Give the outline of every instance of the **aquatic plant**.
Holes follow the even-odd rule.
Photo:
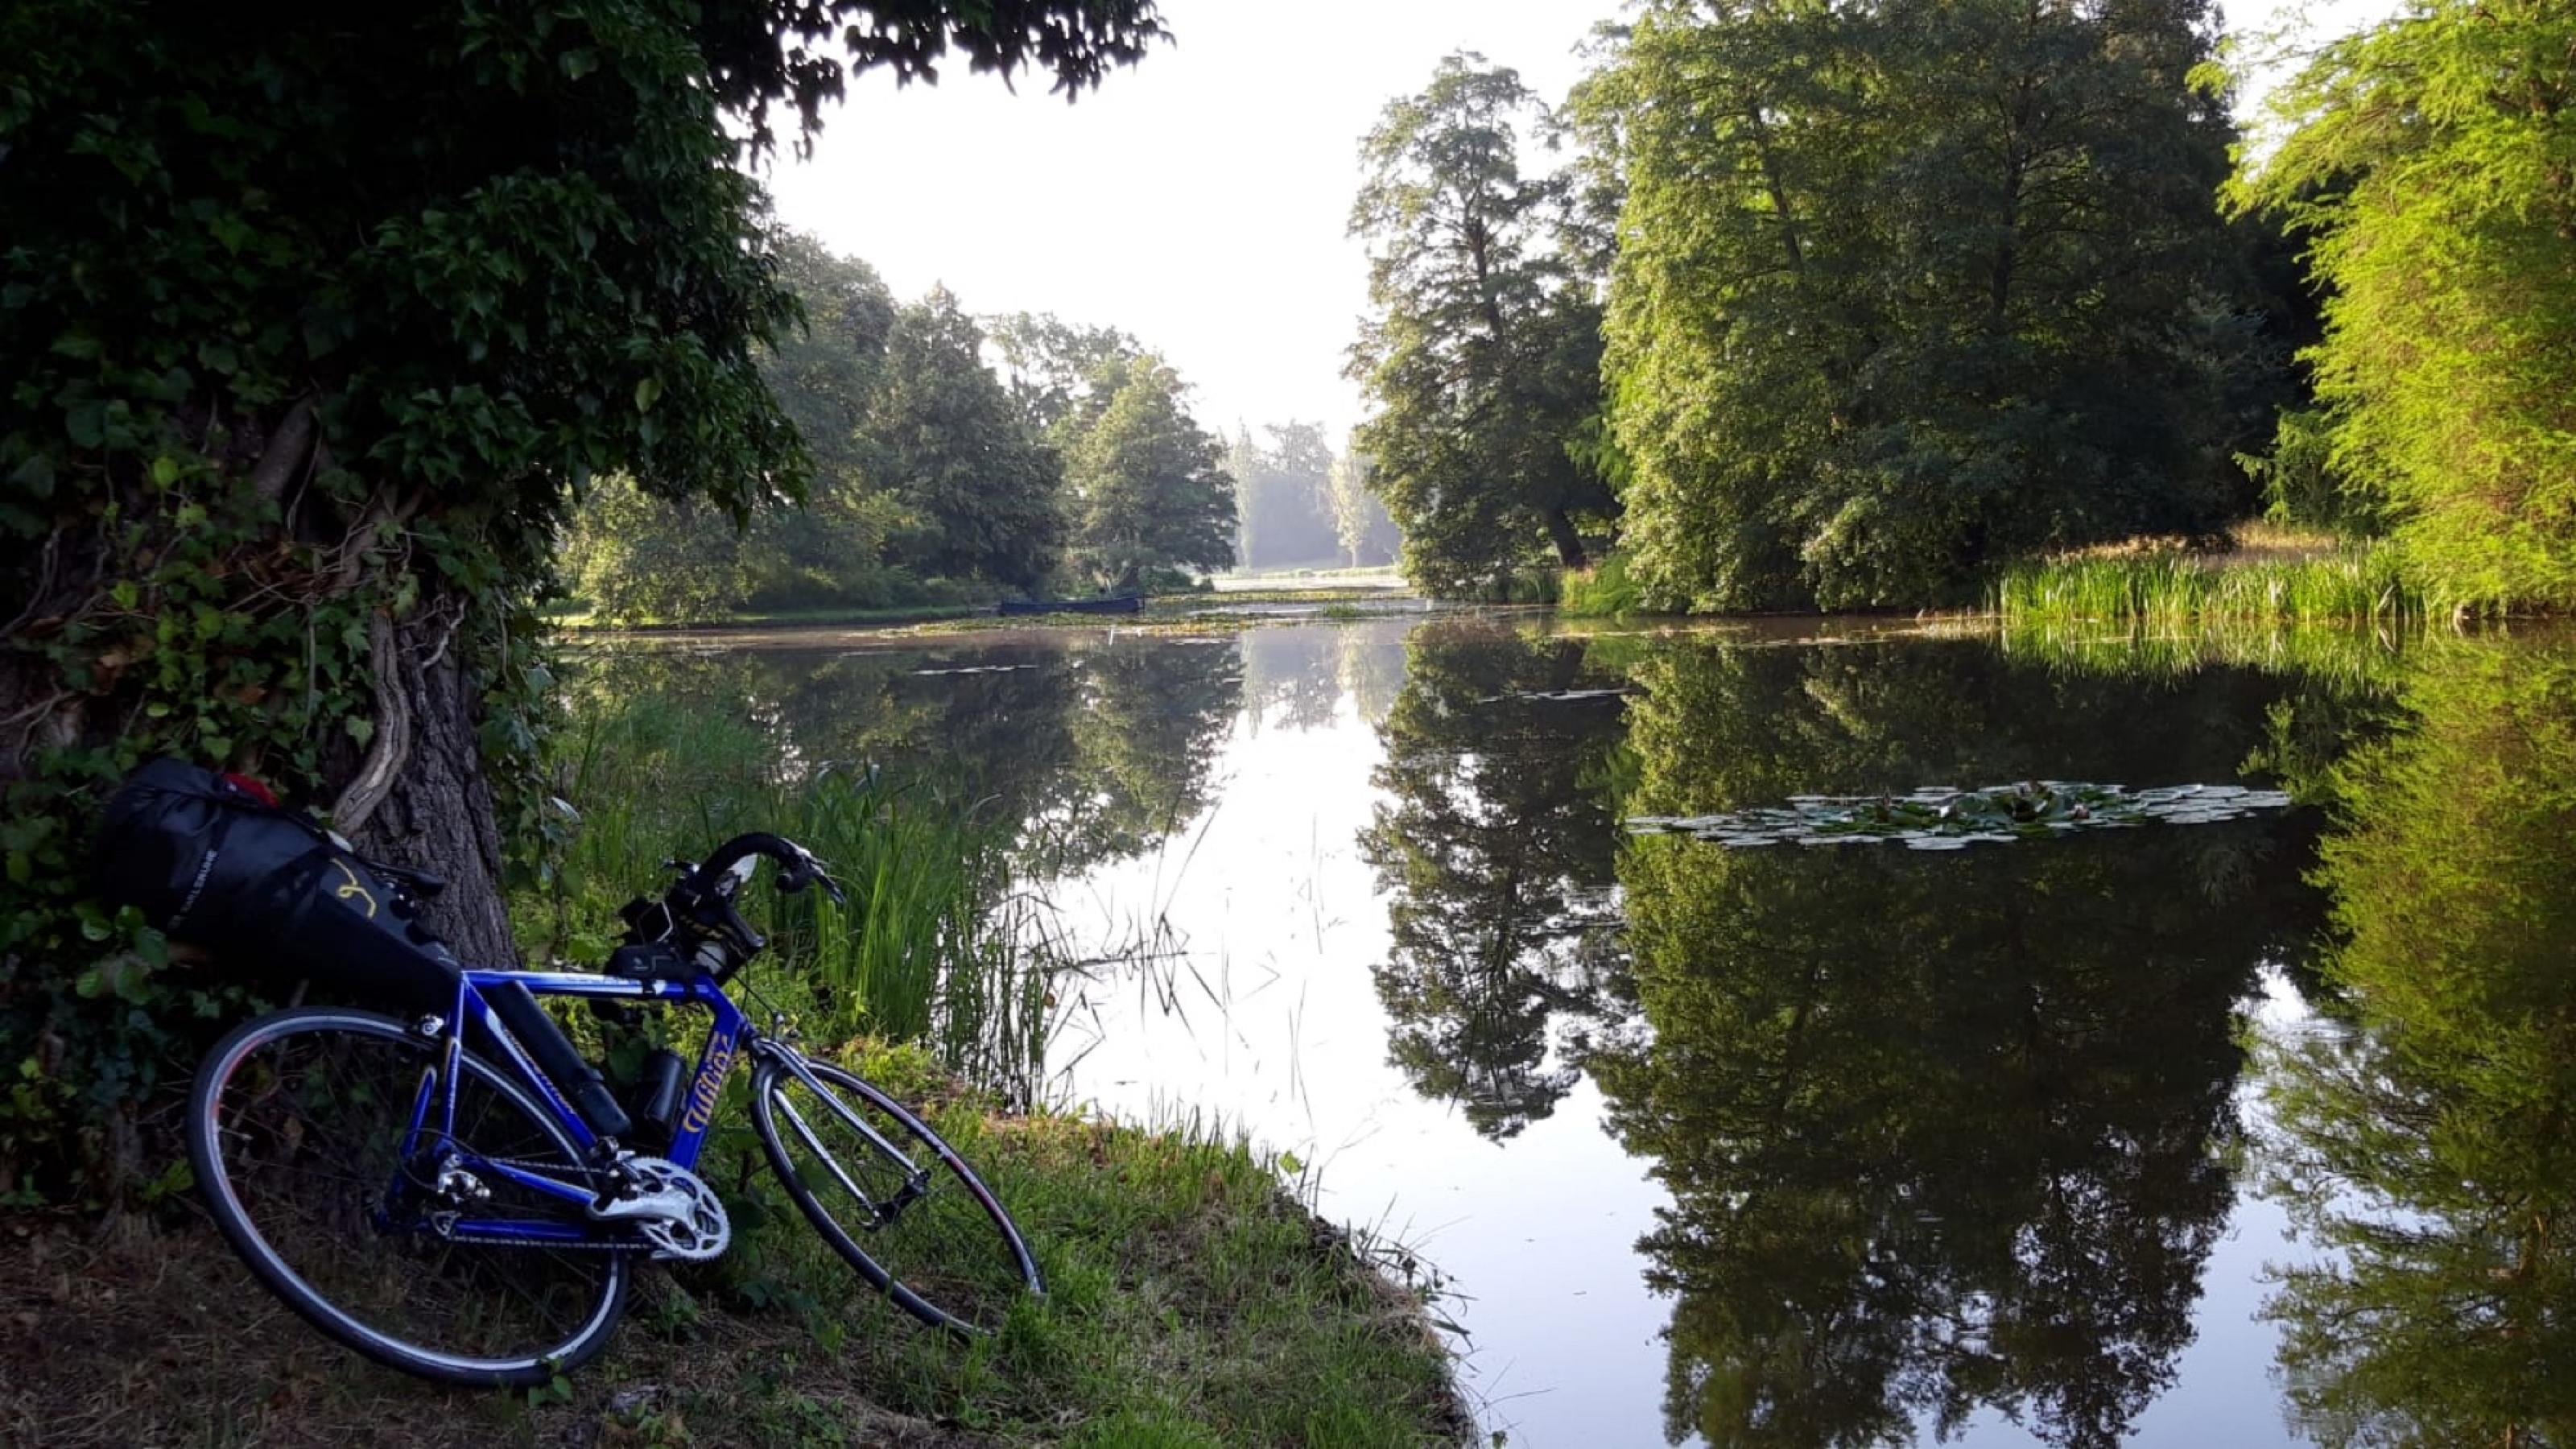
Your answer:
[[[559,794],[582,815],[568,849],[532,898],[514,903],[533,957],[604,958],[619,902],[668,878],[667,860],[694,855],[740,830],[773,829],[815,850],[850,887],[850,907],[839,910],[810,896],[783,901],[760,889],[745,897],[745,910],[774,943],[769,973],[795,984],[808,1031],[827,1041],[859,1035],[928,1043],[944,1066],[1016,1093],[1025,1090],[1042,1059],[1047,952],[1042,905],[1013,886],[1004,857],[1016,823],[985,819],[923,782],[897,783],[874,770],[808,759],[750,710],[647,694],[587,699],[553,769]]]
[[[2135,827],[2151,823],[2184,824],[2210,823],[2291,804],[2288,793],[2240,786],[2187,784],[2133,791],[2124,786],[2057,781],[2034,781],[1965,791],[1943,786],[1925,787],[1906,795],[1850,796],[1795,795],[1782,807],[1761,807],[1704,816],[1634,816],[1627,821],[1631,832],[1687,834],[1735,849],[1788,843],[1821,845],[1894,839],[1918,850],[1953,850],[1973,844],[2055,835],[2086,829]]]
[[[2186,552],[2043,560],[2012,567],[1996,587],[1993,606],[2008,622],[2124,620],[2154,626],[2218,619],[2255,619],[2275,621],[2369,621],[2393,624],[2424,620],[2428,611],[2424,594],[2404,575],[2395,552],[2384,546],[2357,545],[2321,557],[2236,564]]]

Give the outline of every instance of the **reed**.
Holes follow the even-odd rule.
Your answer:
[[[2230,563],[2225,557],[2175,552],[2105,557],[2072,557],[2021,564],[2008,571],[1995,590],[1994,609],[2009,622],[2124,623],[2155,629],[2218,620],[2262,621],[2279,624],[2336,622],[2412,628],[2429,617],[2426,596],[2406,579],[2390,549],[2361,545],[2315,556]]]
[[[645,695],[587,701],[555,760],[557,789],[579,815],[569,845],[518,911],[532,956],[597,961],[618,934],[617,906],[668,881],[672,859],[690,859],[742,830],[774,830],[813,850],[848,887],[848,906],[836,907],[817,892],[785,899],[757,884],[742,909],[773,945],[751,980],[789,996],[809,1036],[836,1041],[863,1035],[928,1045],[946,1068],[1025,1097],[1041,1064],[1050,944],[1039,905],[1013,886],[1007,867],[1008,823],[985,820],[926,781],[895,782],[873,769],[805,759],[745,709]]]
[[[1559,611],[1566,616],[1604,618],[1625,616],[1644,611],[1642,588],[1630,577],[1627,554],[1615,551],[1604,555],[1588,569],[1565,571],[1560,582]]]

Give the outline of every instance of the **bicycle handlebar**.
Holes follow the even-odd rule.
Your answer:
[[[754,855],[767,856],[781,868],[777,887],[784,893],[795,893],[819,882],[836,903],[846,900],[840,885],[824,872],[813,855],[792,841],[768,832],[746,832],[723,843],[691,874],[690,883],[699,889],[715,892],[720,878],[734,869],[741,861]]]
[[[782,893],[794,893],[818,883],[837,905],[847,900],[842,886],[825,872],[812,854],[793,842],[767,832],[748,832],[722,843],[704,862],[683,872],[664,898],[671,910],[726,938],[733,949],[734,961],[719,973],[726,974],[765,948],[767,942],[740,914],[732,901],[737,879],[732,873],[746,860],[764,855],[779,867],[777,884]]]

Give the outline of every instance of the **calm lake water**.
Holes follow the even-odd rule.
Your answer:
[[[2463,1442],[2521,1414],[2544,1436],[2575,1326],[2564,1247],[2576,1047],[2568,825],[2576,824],[2576,652],[2555,641],[2450,643],[2403,658],[2371,640],[2252,641],[2206,651],[1932,637],[1870,623],[1590,632],[1531,616],[1421,615],[1200,636],[1093,631],[902,640],[789,636],[689,655],[667,686],[745,699],[803,754],[930,770],[1023,826],[1022,865],[1056,903],[1058,930],[1115,963],[1058,983],[1057,1093],[1133,1121],[1221,1123],[1295,1155],[1329,1214],[1406,1250],[1439,1279],[1483,1419],[1518,1445],[2265,1445],[2304,1442],[2298,1423],[2417,1428],[2421,1442]],[[2040,781],[2290,788],[2306,803],[2218,821],[2064,833],[1938,852],[1883,841],[1738,849],[1624,823],[1851,796]]]

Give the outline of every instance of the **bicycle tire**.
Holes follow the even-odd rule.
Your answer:
[[[846,1093],[858,1103],[821,1101],[813,1087],[777,1058],[768,1056],[755,1070],[752,1085],[753,1122],[775,1174],[818,1234],[872,1286],[925,1324],[969,1337],[991,1333],[1017,1295],[1040,1296],[1043,1288],[1033,1254],[1008,1212],[959,1153],[918,1117],[858,1075],[828,1063],[807,1061],[805,1066],[829,1093]],[[901,1166],[849,1126],[835,1106],[853,1111],[910,1156],[931,1180],[928,1190],[889,1222],[867,1223],[868,1213],[848,1192],[862,1177],[888,1198],[904,1178]],[[808,1178],[818,1178],[845,1203],[841,1215],[834,1214]],[[807,1149],[808,1166],[790,1152],[791,1145]],[[855,1171],[834,1152],[834,1146],[856,1160]],[[781,1132],[782,1114],[794,1139]],[[830,1147],[820,1140],[834,1128]]]
[[[483,1244],[426,1235],[401,1223],[387,1200],[402,1154],[383,1134],[409,1125],[410,1098],[388,1106],[354,1066],[335,1092],[329,1060],[380,1059],[379,1078],[416,1097],[422,1072],[435,1069],[443,1046],[380,1014],[316,1006],[261,1016],[231,1032],[201,1063],[192,1089],[188,1146],[200,1191],[219,1230],[261,1283],[324,1335],[380,1364],[436,1382],[466,1386],[541,1386],[603,1350],[623,1313],[631,1274],[628,1252]],[[380,1265],[399,1254],[424,1265],[397,1302],[431,1311],[480,1274],[526,1304],[523,1314],[570,1322],[568,1334],[540,1328],[526,1347],[498,1351],[414,1342],[374,1320],[386,1310],[334,1300],[359,1296],[354,1288],[316,1286],[342,1255],[360,1266],[351,1284],[388,1277]],[[557,1121],[507,1076],[470,1053],[462,1053],[456,1136],[487,1156],[579,1164],[582,1154]],[[363,1134],[374,1118],[368,1160],[329,1157],[315,1109],[345,1117]],[[281,1228],[310,1224],[358,1241],[358,1251],[280,1246]],[[280,1181],[327,1180],[321,1210],[264,1211],[297,1195],[270,1190]],[[495,1201],[544,1201],[504,1182]],[[263,1138],[279,1160],[262,1166],[251,1159]],[[324,1074],[318,1087],[303,1085],[314,1070]],[[372,1245],[351,1226],[373,1232]]]

